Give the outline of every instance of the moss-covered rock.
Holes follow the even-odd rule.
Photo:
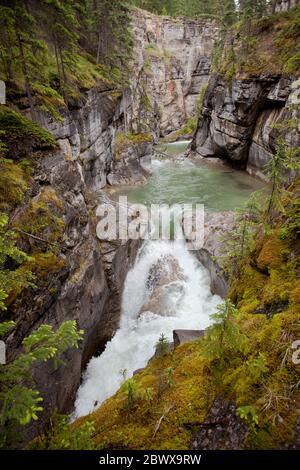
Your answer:
[[[12,159],[17,159],[28,156],[29,153],[40,150],[53,150],[56,146],[56,142],[53,136],[47,131],[43,129],[20,113],[13,110],[5,106],[1,106],[0,111],[0,128],[1,132],[0,137],[1,141],[5,146],[7,150],[7,156]]]
[[[28,190],[30,186],[30,182],[31,178],[22,167],[22,165],[17,164],[10,160],[2,158],[0,158],[0,212],[8,212],[15,208],[15,207],[23,202],[25,195]]]
[[[232,39],[229,46],[224,49],[220,49],[218,54],[215,58],[215,70],[225,76],[229,81],[238,76],[253,74],[293,74],[296,76],[300,76],[300,30],[299,26],[300,20],[300,6],[289,11],[255,20],[236,23],[231,33]]]
[[[23,237],[22,232],[27,232],[30,239],[30,234],[41,238],[45,240],[45,244],[49,246],[54,245],[62,241],[65,225],[63,219],[63,202],[59,198],[53,188],[49,187],[45,187],[35,199],[31,200],[27,206],[20,212],[13,222],[13,228],[22,231],[21,234]]]
[[[115,140],[114,156],[115,160],[122,160],[123,156],[131,149],[135,150],[135,147],[138,147],[144,144],[148,144],[153,142],[153,136],[149,133],[140,133],[136,134],[124,133],[118,133]]]

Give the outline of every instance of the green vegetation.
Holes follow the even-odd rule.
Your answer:
[[[198,17],[200,16],[220,19],[228,24],[232,23],[234,20],[234,15],[236,11],[236,8],[234,0],[227,0],[223,1],[217,0],[210,0],[209,2],[205,0],[184,0],[186,1],[178,0],[131,0],[130,3],[136,6],[161,15]]]
[[[9,211],[13,209],[19,204],[23,202],[26,193],[29,188],[30,182],[30,178],[19,165],[10,160],[0,158],[0,211],[4,212]]]
[[[64,223],[61,217],[63,208],[61,200],[57,196],[53,188],[44,188],[39,195],[37,199],[31,200],[26,208],[15,219],[13,223],[13,228],[21,230],[36,236],[42,237],[49,245],[61,242],[64,231]]]
[[[39,413],[43,411],[41,404],[43,400],[40,394],[36,389],[34,382],[31,376],[32,367],[39,362],[44,362],[48,360],[53,360],[56,367],[62,363],[61,358],[62,354],[68,349],[72,347],[78,347],[78,343],[82,337],[83,332],[77,330],[75,321],[67,321],[60,326],[55,333],[50,325],[42,325],[29,336],[22,341],[24,351],[6,365],[0,365],[1,372],[0,377],[0,448],[9,446],[11,438],[14,442],[16,438],[15,432],[21,426],[25,426],[32,420],[37,420]],[[2,336],[7,331],[13,327],[13,322],[1,323]]]
[[[1,130],[0,139],[2,146],[2,152],[10,158],[13,159],[27,156],[31,152],[39,150],[53,150],[56,146],[56,142],[52,135],[47,131],[43,129],[20,113],[10,109],[5,106],[1,106],[0,111],[0,128]]]
[[[93,423],[88,421],[81,427],[77,429],[72,429],[69,424],[69,416],[54,415],[51,428],[46,435],[37,438],[26,448],[29,450],[52,449],[50,450],[94,450],[94,446],[92,440],[92,436],[95,430]]]
[[[5,302],[11,293],[32,285],[33,277],[31,271],[23,268],[26,262],[30,262],[31,258],[16,246],[16,239],[17,237],[15,232],[7,228],[8,220],[7,215],[0,213],[0,264],[1,268],[0,273],[0,311],[6,310],[6,306]],[[15,263],[15,269],[10,269],[5,267],[10,261]]]
[[[187,121],[185,125],[180,129],[169,134],[161,140],[164,142],[173,142],[184,136],[189,136],[193,135],[197,127],[198,120],[197,116],[191,116]]]
[[[121,389],[125,395],[126,397],[126,409],[131,410],[134,406],[136,402],[138,395],[136,383],[134,379],[130,378],[131,379],[126,380],[122,386]]]
[[[38,413],[43,410],[41,405],[42,399],[34,384],[31,374],[34,363],[46,361],[50,359],[54,361],[56,368],[61,362],[60,357],[69,347],[77,347],[78,343],[82,336],[83,332],[78,330],[74,321],[69,321],[62,324],[55,333],[50,325],[42,325],[22,341],[23,351],[14,359],[4,365],[0,364],[0,448],[9,446],[11,442],[15,443],[17,431],[31,421],[38,419]],[[1,317],[7,310],[7,306],[12,297],[18,294],[25,288],[34,287],[35,278],[30,267],[37,261],[18,248],[16,244],[17,240],[17,235],[14,231],[7,228],[8,216],[0,213],[0,309]],[[6,334],[16,325],[13,321],[1,321],[0,326],[0,336],[2,337]]]
[[[32,0],[25,2],[18,0],[11,2],[3,0],[0,4],[0,78],[6,81],[8,100],[22,107],[30,107],[31,119],[35,118],[36,110],[48,111],[57,119],[61,119],[59,110],[79,99],[83,90],[94,86],[125,83],[128,70],[128,62],[131,55],[132,45],[129,10],[124,2],[118,0],[113,2],[106,0],[86,0],[79,2],[75,0],[62,1],[58,0]]]
[[[199,120],[202,116],[204,101],[206,92],[208,87],[208,83],[206,83],[201,86],[198,97],[197,97],[195,106],[196,116],[197,116]]]
[[[299,55],[300,33],[299,23],[300,21],[300,6],[286,12],[270,16],[259,17],[252,19],[243,17],[241,21],[233,25],[229,33],[232,43],[230,47],[223,48],[224,38],[216,49],[214,60],[214,67],[215,71],[225,76],[229,81],[236,75],[242,77],[249,74],[260,74],[264,73],[273,74],[283,73],[284,74],[293,74],[299,77],[300,69],[300,59]]]
[[[145,143],[149,143],[153,142],[153,136],[149,133],[140,133],[138,134],[122,133],[121,132],[117,134],[115,141],[114,156],[117,161],[123,158],[123,153],[136,145],[139,145]]]
[[[169,349],[169,344],[168,340],[164,334],[162,333],[157,343],[156,344],[156,352],[159,357],[163,357],[164,356],[168,353]]]

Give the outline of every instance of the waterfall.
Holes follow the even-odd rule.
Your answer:
[[[210,323],[210,315],[218,304],[222,302],[221,298],[211,294],[209,276],[207,271],[188,250],[184,240],[167,241],[156,240],[154,241],[145,241],[139,252],[134,266],[128,273],[123,291],[120,327],[101,355],[91,359],[84,374],[82,385],[78,391],[75,407],[74,418],[91,413],[105,400],[117,391],[122,381],[121,371],[127,370],[127,377],[131,376],[136,369],[145,367],[155,351],[155,345],[162,333],[171,341],[173,329],[205,329]]]

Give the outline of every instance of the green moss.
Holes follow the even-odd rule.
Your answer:
[[[299,21],[300,15],[300,6],[289,11],[260,19],[235,24],[232,29],[231,34],[234,39],[234,45],[229,48],[224,48],[223,53],[219,50],[217,59],[213,62],[215,71],[225,76],[229,81],[236,76],[240,78],[249,74],[276,74],[280,73],[285,74],[292,73],[297,77],[300,73],[300,49],[299,51],[300,37]]]
[[[150,45],[146,45],[145,50],[148,56],[152,57],[153,58],[162,58],[164,57],[164,53],[160,48],[153,44],[148,44]]]
[[[281,267],[284,262],[284,254],[287,250],[289,253],[288,246],[288,242],[284,240],[280,237],[280,230],[276,230],[264,241],[263,246],[261,250],[257,260],[257,267],[263,271],[268,271],[273,268],[277,268]]]
[[[15,302],[26,288],[28,288],[28,283],[21,282],[27,272],[32,273],[32,279],[34,283],[31,287],[40,291],[47,285],[49,278],[53,278],[53,276],[57,274],[63,269],[64,269],[66,264],[64,259],[52,252],[41,252],[35,251],[28,262],[27,261],[18,269],[16,273],[20,282],[11,290],[7,299],[6,300],[6,304],[8,307]],[[52,291],[51,295],[54,295],[55,293]],[[40,302],[43,302],[40,297]]]
[[[8,212],[15,208],[19,204],[24,200],[25,195],[29,188],[30,182],[30,178],[27,173],[25,169],[20,164],[16,164],[10,160],[4,159],[0,159],[0,212]]]
[[[39,150],[51,150],[55,148],[57,144],[53,136],[47,131],[39,127],[38,125],[21,114],[3,105],[0,109],[0,119],[1,139],[2,143],[6,146],[9,158],[18,158],[21,156],[27,156],[28,153]]]
[[[43,279],[60,271],[65,267],[65,260],[64,260],[54,253],[50,252],[35,252],[32,258],[32,261],[28,262],[24,267],[30,269],[30,271],[34,273],[38,282]]]
[[[30,202],[28,206],[13,220],[13,228],[19,229],[35,236],[38,236],[44,239],[50,244],[60,243],[62,241],[64,232],[65,225],[62,217],[63,215],[63,203],[52,188],[43,188],[39,196]]]
[[[176,131],[171,133],[162,139],[163,142],[173,142],[177,140],[182,136],[190,135],[194,133],[197,127],[198,120],[197,116],[191,116],[187,121],[182,128]]]
[[[211,386],[203,373],[203,360],[199,355],[198,342],[184,345],[168,356],[152,360],[146,370],[135,376],[139,395],[136,405],[130,412],[124,408],[125,396],[121,390],[113,398],[106,401],[99,410],[90,417],[94,422],[95,430],[93,441],[97,449],[110,447],[115,448],[142,449],[186,449],[191,438],[191,432],[184,424],[204,418],[207,407],[213,393]],[[174,384],[165,388],[159,392],[159,385],[165,370],[170,367],[174,370]],[[154,399],[150,406],[144,395],[143,391],[151,387],[154,391]],[[159,418],[164,414],[166,415],[154,437],[155,427]],[[82,418],[74,424],[75,428],[79,427],[84,423],[86,418]]]
[[[153,143],[153,136],[149,133],[140,133],[136,134],[122,133],[118,133],[115,140],[114,156],[116,160],[122,159],[122,154],[126,151],[132,147],[137,146],[144,143]]]

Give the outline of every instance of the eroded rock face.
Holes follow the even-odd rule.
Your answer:
[[[152,141],[148,142],[142,142],[133,144],[121,151],[117,159],[115,154],[112,162],[109,174],[107,176],[107,182],[112,186],[128,184],[140,183],[147,180],[152,171],[152,162],[153,143]]]
[[[174,348],[191,341],[201,338],[205,335],[205,330],[185,330],[179,329],[181,330],[173,330],[173,338]]]
[[[299,101],[298,95],[300,88],[300,82],[292,82],[291,85],[283,86],[289,82],[282,78],[274,89],[269,93],[268,98],[272,103],[269,108],[262,111],[256,122],[250,145],[246,169],[248,173],[258,176],[262,179],[268,180],[265,169],[268,162],[276,150],[276,141],[279,136],[279,132],[275,125],[293,120],[299,123],[300,114],[299,110],[294,107],[295,101]],[[300,144],[299,130],[300,130],[298,123],[298,128],[283,129],[283,135],[286,142],[292,147],[298,147]]]
[[[131,108],[131,116],[127,111],[128,119],[133,118],[133,127],[139,131],[140,125],[139,120],[141,116],[145,126],[150,126],[156,136],[165,135],[180,128],[193,113],[196,99],[202,85],[207,83],[210,73],[213,44],[218,35],[218,27],[215,21],[204,19],[198,19],[158,17],[142,10],[135,10],[133,17],[133,31],[135,38],[135,67],[136,73],[131,89],[133,90],[127,98],[127,103],[124,102],[124,109]]]
[[[55,152],[41,157],[35,170],[33,199],[38,198],[40,194],[46,191],[52,196],[60,208],[61,219],[64,223],[64,237],[55,250],[55,270],[43,275],[44,279],[37,289],[28,289],[10,308],[11,318],[17,322],[7,341],[8,361],[18,355],[22,348],[22,340],[42,324],[50,324],[55,330],[66,320],[76,320],[78,328],[84,330],[84,337],[78,349],[72,348],[65,353],[63,359],[65,363],[56,370],[51,361],[37,365],[33,372],[37,387],[43,397],[43,411],[38,422],[32,422],[26,431],[26,442],[43,430],[54,410],[63,413],[71,413],[76,393],[80,383],[82,371],[91,357],[103,350],[106,343],[112,337],[119,325],[120,315],[120,298],[127,272],[134,262],[138,246],[138,241],[130,241],[123,243],[119,241],[106,243],[96,238],[95,221],[91,215],[92,201],[87,198],[89,188],[86,184],[80,162],[69,158],[69,146],[68,144]],[[46,248],[40,241],[30,239],[31,248],[35,248],[35,253]],[[19,207],[14,217],[18,217],[26,207]]]
[[[234,226],[234,213],[229,211],[227,212],[217,212],[205,213],[204,238],[204,242],[203,246],[200,250],[194,251],[198,259],[209,271],[211,281],[211,285],[210,285],[212,293],[216,294],[224,298],[226,297],[228,286],[226,279],[222,273],[219,263],[216,259],[222,256],[223,243],[222,240],[226,233],[231,231]]]
[[[112,158],[112,147],[115,134],[118,129],[118,125],[120,97],[115,97],[113,92],[105,89],[101,90],[92,89],[87,92],[81,102],[77,103],[75,109],[61,110],[63,122],[57,122],[49,115],[42,113],[37,116],[40,124],[51,132],[57,140],[61,147],[66,159],[70,161],[77,161],[80,165],[84,181],[90,190],[98,190],[102,188],[106,185],[106,177]]]
[[[203,157],[218,157],[228,160],[237,167],[245,169],[250,173],[266,178],[263,174],[263,170],[270,157],[275,152],[275,142],[279,135],[276,124],[292,117],[296,111],[290,110],[291,96],[295,93],[293,79],[262,75],[245,78],[235,79],[230,83],[220,76],[213,76],[210,81],[204,103],[203,118],[200,122],[192,143],[192,149]],[[297,130],[287,131],[284,136],[289,145],[294,146],[299,145],[299,134]]]

